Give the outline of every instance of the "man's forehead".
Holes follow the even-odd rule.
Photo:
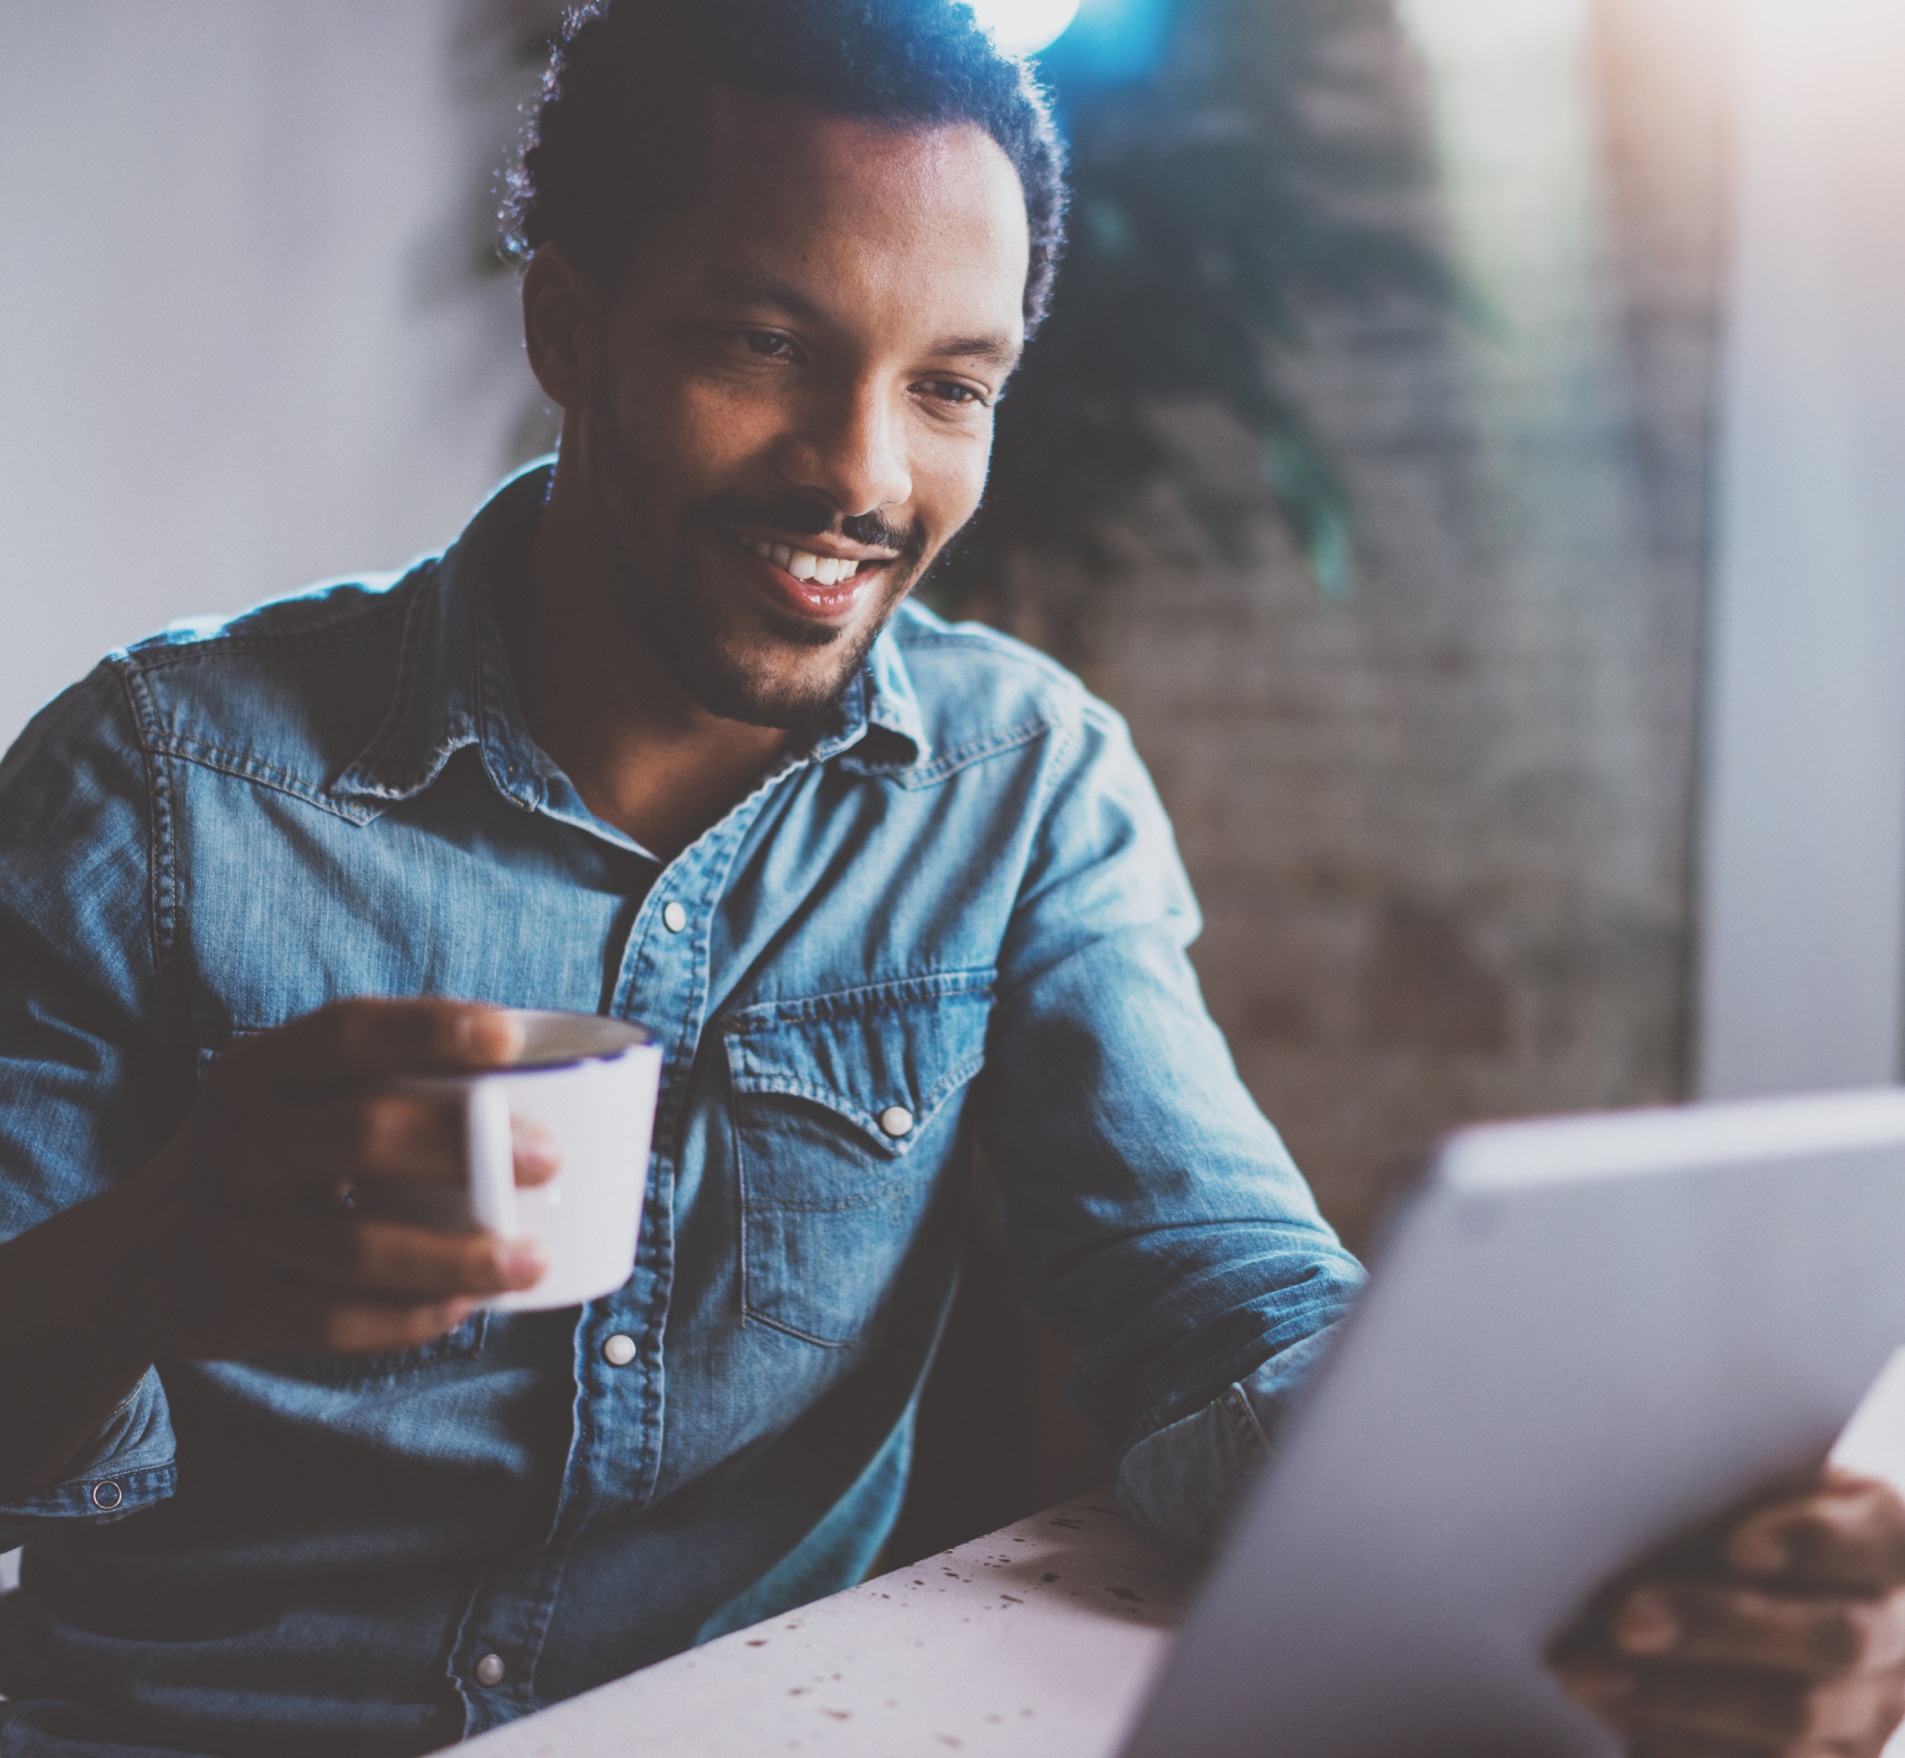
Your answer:
[[[1023,339],[1022,298],[1029,257],[1029,233],[1022,186],[1003,150],[975,124],[901,125],[826,115],[807,106],[719,90],[710,95],[697,195],[684,211],[655,227],[633,263],[660,270],[679,290],[713,298],[769,303],[813,321],[827,321],[856,299],[872,296],[910,303],[921,326],[962,356],[1015,360]]]
[[[1023,209],[1023,191],[1005,150],[976,121],[883,118],[835,114],[803,101],[770,97],[717,85],[706,92],[702,107],[704,177],[711,182],[731,176],[742,189],[756,182],[763,168],[778,171],[786,181],[848,183],[876,180],[888,184],[894,192],[937,203],[970,199],[983,188],[993,200],[1010,194]]]

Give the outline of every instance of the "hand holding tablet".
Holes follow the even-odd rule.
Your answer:
[[[1452,1137],[1375,1257],[1371,1285],[1281,1436],[1271,1467],[1238,1519],[1125,1758],[1610,1758],[1623,1749],[1652,1758],[1876,1754],[1905,1700],[1905,1508],[1886,1484],[1842,1470],[1862,1463],[1839,1437],[1905,1336],[1905,1091],[1886,1091],[1491,1126]]]
[[[1829,1753],[1838,1758],[1872,1758],[1905,1714],[1905,1505],[1889,1484],[1829,1465],[1810,1489],[1751,1508],[1704,1540],[1679,1544],[1609,1586],[1554,1651],[1553,1662],[1568,1693],[1638,1749],[1658,1758],[1707,1758],[1717,1750],[1773,1755]]]

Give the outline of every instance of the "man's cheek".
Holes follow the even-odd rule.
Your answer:
[[[778,398],[758,390],[704,379],[681,382],[670,405],[649,408],[648,419],[658,432],[667,433],[674,470],[698,484],[704,494],[762,474],[762,465],[770,461],[788,433],[788,421]]]
[[[926,484],[929,492],[915,498],[921,523],[929,536],[923,560],[929,565],[976,514],[983,498],[987,475],[982,457],[979,467]]]

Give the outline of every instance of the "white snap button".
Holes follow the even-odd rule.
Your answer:
[[[878,1119],[880,1128],[891,1138],[905,1137],[913,1129],[915,1120],[911,1112],[904,1107],[895,1105],[883,1111]]]
[[[484,1655],[477,1661],[474,1671],[477,1682],[486,1687],[495,1687],[503,1681],[507,1673],[506,1663],[499,1654],[493,1652]]]
[[[601,1349],[602,1356],[609,1365],[619,1368],[628,1365],[636,1358],[637,1346],[634,1340],[626,1334],[617,1333],[610,1336],[603,1342]]]
[[[95,1507],[103,1511],[111,1511],[116,1509],[124,1502],[122,1487],[115,1482],[108,1480],[94,1485],[91,1492],[91,1499]]]
[[[671,900],[663,907],[662,920],[667,930],[672,933],[679,933],[686,928],[688,921],[688,914],[685,908],[679,901]]]

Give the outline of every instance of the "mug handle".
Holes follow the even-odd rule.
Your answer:
[[[475,1078],[464,1087],[464,1125],[471,1216],[479,1226],[506,1237],[513,1237],[518,1229],[510,1106],[507,1093],[501,1081]]]

